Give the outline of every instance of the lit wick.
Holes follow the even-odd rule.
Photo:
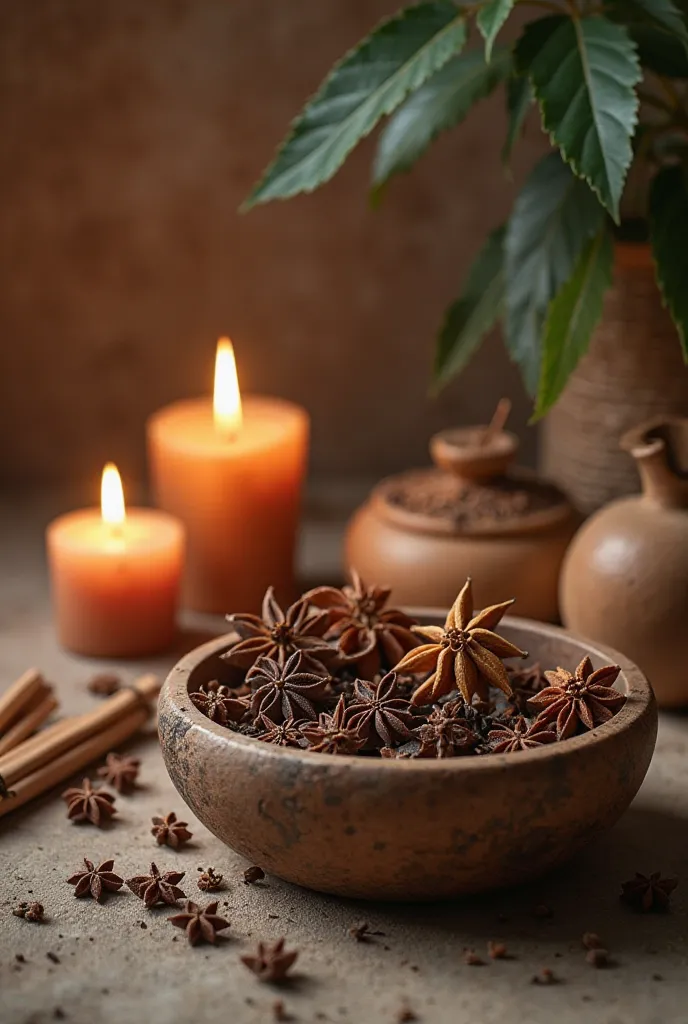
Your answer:
[[[121,537],[126,516],[125,505],[121,478],[118,470],[114,463],[108,462],[103,469],[101,484],[101,515],[103,522],[109,525],[113,537]]]
[[[229,440],[234,439],[242,428],[242,408],[233,346],[229,338],[222,338],[218,341],[216,355],[213,402],[213,413],[215,428],[224,437]]]

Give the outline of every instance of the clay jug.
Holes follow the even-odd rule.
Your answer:
[[[665,417],[652,420],[624,435],[622,445],[634,457],[642,482],[642,495],[617,500],[593,515],[579,530],[567,554],[561,576],[560,605],[566,627],[619,650],[633,660],[650,679],[660,704],[667,707],[688,705],[688,418]]]

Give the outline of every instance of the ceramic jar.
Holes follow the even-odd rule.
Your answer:
[[[348,568],[354,568],[365,578],[391,587],[396,603],[411,606],[450,606],[467,576],[476,580],[476,604],[484,606],[503,600],[505,595],[515,598],[518,614],[550,622],[557,618],[558,578],[565,550],[580,520],[561,492],[526,469],[510,468],[519,448],[516,436],[503,430],[490,437],[486,428],[473,427],[445,431],[432,438],[430,449],[436,467],[406,472],[382,481],[349,522],[344,552]]]
[[[670,417],[653,420],[625,434],[621,444],[635,458],[642,484],[642,495],[617,500],[595,514],[582,527],[573,542],[566,559],[561,579],[561,607],[565,625],[599,642],[610,644],[634,660],[650,679],[660,704],[668,707],[688,704],[688,419]]]

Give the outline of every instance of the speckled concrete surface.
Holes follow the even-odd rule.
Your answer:
[[[57,793],[0,821],[0,1019],[5,1024],[33,1024],[61,1017],[72,1022],[145,1022],[149,1024],[194,1021],[271,1022],[275,1000],[281,998],[294,1021],[395,1022],[406,1005],[426,1024],[509,1023],[663,1024],[688,1020],[686,975],[688,920],[688,720],[673,715],[662,720],[658,749],[648,779],[631,809],[613,830],[568,867],[534,885],[460,903],[416,907],[361,904],[310,894],[270,877],[262,885],[246,886],[241,877],[246,864],[186,814],[195,840],[181,852],[157,848],[149,831],[151,814],[185,808],[168,780],[153,736],[130,746],[142,758],[141,787],[133,796],[118,798],[118,819],[108,831],[69,824]],[[95,701],[83,688],[95,664],[60,653],[52,635],[40,544],[40,510],[33,516],[15,502],[0,511],[0,685],[4,686],[32,661],[56,682],[66,712],[84,709]],[[226,876],[227,888],[218,896],[232,928],[217,948],[187,946],[181,932],[166,923],[167,907],[149,911],[127,889],[101,905],[75,898],[65,879],[79,867],[83,856],[96,860],[114,855],[116,870],[125,877],[144,871],[153,857],[160,867],[186,871],[183,887],[190,896],[201,896],[196,887],[197,866],[213,865]],[[279,992],[259,984],[238,961],[257,939],[282,936],[300,952],[294,984]],[[618,903],[619,883],[635,871],[676,873],[682,878],[670,915],[640,917]],[[597,971],[586,964],[580,935],[596,930],[610,946],[616,966]],[[471,968],[463,963],[462,951],[469,946],[485,957],[489,939],[505,941],[513,959]],[[11,916],[12,906],[30,896],[46,905],[47,922],[39,926]],[[347,930],[363,918],[384,934],[358,944]],[[553,987],[531,985],[531,977],[549,966],[562,981]],[[551,919],[536,918],[532,909],[541,902],[553,908]],[[327,555],[327,546],[305,549],[311,562]],[[127,665],[127,677],[145,666]]]

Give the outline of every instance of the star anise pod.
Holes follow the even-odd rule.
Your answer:
[[[556,723],[557,738],[563,739],[573,736],[581,725],[585,730],[591,730],[609,720],[624,705],[626,697],[611,686],[621,672],[619,666],[611,665],[594,670],[590,658],[586,656],[580,663],[573,674],[561,668],[545,673],[549,686],[528,701],[529,708],[539,714],[539,718]]]
[[[81,788],[72,786],[61,794],[67,805],[67,817],[74,822],[89,822],[101,828],[116,812],[114,795],[101,789],[93,789],[89,779],[84,777]]]
[[[178,885],[184,876],[186,872],[168,871],[161,873],[155,863],[151,863],[148,875],[134,876],[126,881],[127,887],[150,908],[160,903],[175,904],[179,898],[185,898],[185,894]]]
[[[537,720],[532,725],[522,716],[507,723],[500,723],[488,733],[488,742],[493,753],[510,753],[535,748],[556,742],[557,736],[549,720]]]
[[[416,621],[399,609],[385,608],[392,589],[378,586],[367,587],[355,569],[351,569],[352,583],[341,588],[318,587],[303,595],[303,600],[320,609],[327,610],[329,614],[329,623],[325,638],[336,643],[343,661],[356,663],[360,675],[371,679],[384,668],[390,669],[410,650],[418,646],[420,642],[411,630]]]
[[[210,689],[202,687],[196,692],[188,694],[191,702],[211,720],[223,725],[240,722],[248,708],[247,700],[239,698],[228,687],[220,685],[217,689]]]
[[[462,701],[454,701],[435,706],[424,724],[413,731],[420,741],[420,749],[417,756],[423,758],[431,757],[442,758],[460,756],[472,753],[480,742],[480,737],[470,726],[461,712],[465,706]]]
[[[213,867],[209,867],[205,870],[199,869],[200,873],[197,882],[198,888],[202,891],[215,891],[222,888],[223,879],[223,875],[216,872]]]
[[[134,788],[139,773],[140,759],[111,752],[106,755],[106,763],[97,770],[98,776],[102,778],[106,784],[112,785],[119,793],[129,792]]]
[[[509,681],[512,691],[509,701],[515,711],[520,714],[526,714],[528,707],[528,701],[544,689],[548,684],[539,662],[520,668],[507,667]]]
[[[178,821],[175,812],[171,812],[164,817],[155,816],[152,818],[153,826],[150,831],[155,837],[158,845],[166,845],[177,849],[192,838],[192,833],[188,830],[186,822]]]
[[[346,721],[346,705],[343,695],[339,700],[333,713],[322,712],[319,716],[317,722],[309,722],[301,727],[301,731],[308,744],[311,751],[320,753],[337,754],[355,754],[366,742],[359,729]]]
[[[434,702],[457,687],[466,702],[470,703],[475,693],[483,700],[489,699],[489,685],[499,688],[509,697],[511,692],[506,669],[501,659],[508,657],[526,657],[527,653],[492,631],[514,601],[509,601],[489,607],[473,616],[472,579],[468,578],[447,617],[444,627],[430,626],[413,626],[413,632],[429,642],[407,653],[396,666],[397,671],[416,674],[432,671],[431,675],[413,694],[412,701],[416,706]]]
[[[312,702],[321,700],[327,695],[329,677],[311,671],[307,671],[302,652],[296,652],[282,665],[273,659],[266,657],[259,658],[247,677],[254,691],[251,703],[251,710],[255,716],[264,716],[278,723],[293,717],[316,719],[316,711]]]
[[[270,587],[263,598],[262,617],[250,614],[235,614],[226,616],[241,639],[221,656],[230,664],[249,669],[259,657],[268,657],[283,666],[290,656],[299,651],[325,666],[337,658],[337,650],[322,638],[329,624],[328,612],[313,612],[304,598],[296,602],[284,612],[274,597],[274,589]]]
[[[357,679],[354,684],[354,696],[346,712],[346,723],[354,729],[371,745],[391,747],[403,739],[410,739],[413,717],[410,701],[397,696],[396,672],[389,672],[377,684]]]
[[[621,899],[630,906],[642,912],[665,911],[669,909],[671,895],[678,884],[678,879],[674,877],[662,878],[660,872],[655,872],[648,877],[636,872],[634,878],[622,884],[622,892]]]
[[[259,942],[256,954],[245,955],[241,957],[242,963],[258,977],[260,981],[269,983],[278,984],[284,982],[290,969],[298,957],[298,950],[287,952],[284,948],[286,938],[282,937],[273,944]]]
[[[68,884],[75,885],[74,896],[79,897],[90,895],[95,901],[100,901],[107,891],[117,891],[123,886],[124,880],[113,872],[114,860],[110,859],[103,862],[97,867],[89,860],[84,858],[85,871],[77,872],[67,880]]]
[[[188,940],[191,945],[195,945],[200,942],[216,943],[217,933],[229,927],[229,922],[217,914],[218,902],[213,902],[202,908],[192,901],[188,900],[183,912],[168,918],[169,922],[176,926],[184,929]]]
[[[35,923],[39,923],[43,922],[45,914],[44,906],[41,903],[33,901],[34,902],[21,902],[12,912],[14,916],[20,917]]]
[[[278,746],[303,747],[303,738],[301,730],[301,720],[297,721],[291,716],[281,723],[276,723],[264,714],[260,714],[259,720],[265,731],[255,738]]]

